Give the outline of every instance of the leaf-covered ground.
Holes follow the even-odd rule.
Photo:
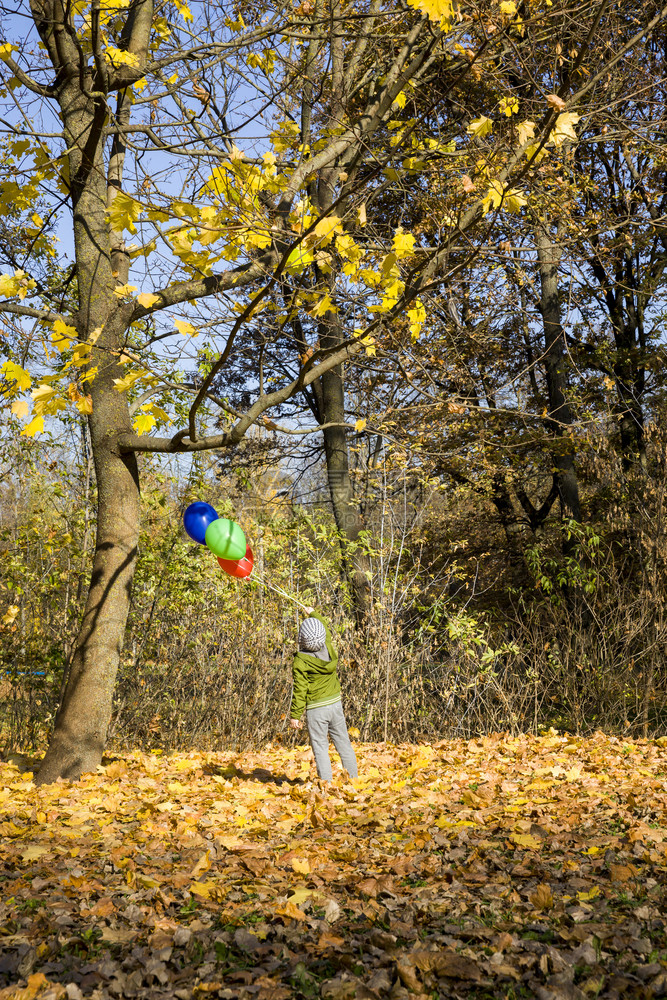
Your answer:
[[[361,778],[352,784],[338,778],[326,793],[309,779],[310,752],[273,745],[261,753],[162,755],[137,753],[115,760],[79,783],[36,788],[29,774],[8,763],[0,766],[0,1000],[160,997],[277,1000],[292,998],[536,997],[540,998],[659,997],[667,994],[667,742],[625,742],[598,734],[589,740],[553,735],[390,747],[358,745]]]

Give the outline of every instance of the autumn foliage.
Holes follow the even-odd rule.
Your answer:
[[[308,749],[270,745],[260,753],[134,753],[112,759],[77,783],[36,788],[19,760],[0,769],[3,901],[0,908],[2,1000],[77,1000],[81,997],[288,998],[537,997],[541,1000],[594,997],[660,997],[667,991],[667,943],[664,920],[665,812],[667,769],[666,740],[625,742],[599,733],[587,740],[554,733],[532,738],[498,734],[470,742],[450,740],[420,745],[357,745],[361,778],[347,783],[339,773],[326,791],[311,780]]]

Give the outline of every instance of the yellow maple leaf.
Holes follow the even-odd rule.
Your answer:
[[[189,7],[186,3],[181,0],[174,0],[175,5],[181,16],[185,22],[192,21],[193,17],[192,13]]]
[[[317,319],[328,312],[337,313],[338,309],[334,302],[331,300],[328,291],[315,305],[310,311],[310,315]]]
[[[412,255],[414,251],[415,237],[409,233],[405,233],[400,227],[395,233],[392,244],[393,251],[397,259],[401,259]]]
[[[92,413],[93,407],[92,403],[92,399],[90,395],[83,395],[76,403],[76,407],[79,412],[85,415]]]
[[[572,142],[577,142],[577,136],[574,130],[574,125],[580,120],[580,116],[573,112],[559,114],[549,137],[557,148],[567,141]]]
[[[38,433],[42,433],[44,429],[44,420],[42,416],[35,416],[23,429],[20,434],[23,436],[33,437]]]
[[[361,418],[357,419],[354,425],[355,431],[362,432],[366,426],[366,419]]]
[[[509,212],[516,213],[520,212],[521,208],[525,207],[528,202],[526,197],[516,188],[508,189],[505,191],[504,205]]]
[[[113,200],[112,204],[107,210],[107,217],[110,224],[116,232],[121,232],[125,229],[132,233],[136,233],[136,227],[134,224],[139,218],[142,212],[142,205],[130,196],[122,192],[118,192]]]
[[[12,404],[11,408],[11,412],[16,416],[22,418],[26,417],[29,411],[29,406],[26,400],[15,400]]]
[[[403,282],[399,280],[394,280],[386,287],[381,304],[372,309],[381,312],[388,311],[395,307],[405,287]]]
[[[144,308],[149,308],[159,301],[159,296],[152,293],[142,292],[136,298],[137,302]]]
[[[120,298],[124,298],[128,296],[133,292],[136,291],[137,286],[134,286],[126,283],[126,284],[117,286],[114,289],[114,295]]]
[[[547,156],[547,151],[545,147],[539,148],[539,143],[531,143],[524,148],[525,155],[528,160],[532,160],[536,164],[541,162]]]
[[[194,878],[204,872],[208,871],[211,867],[212,863],[211,856],[211,852],[207,850],[199,859],[191,873]]]
[[[313,889],[303,888],[296,890],[289,895],[289,902],[298,905],[318,895]]]
[[[408,4],[423,14],[428,16],[430,20],[441,23],[440,24],[443,29],[448,27],[453,15],[453,3],[449,0],[407,0]]]
[[[71,367],[81,368],[89,362],[89,356],[92,345],[87,342],[85,343],[78,343],[73,348],[71,357],[64,367],[66,371]]]
[[[409,329],[413,342],[418,339],[426,318],[426,312],[423,304],[419,298],[409,310],[407,314],[410,325]]]
[[[509,117],[518,112],[519,108],[519,103],[516,97],[510,96],[501,99],[499,103],[499,111]]]
[[[194,326],[188,321],[176,318],[174,324],[179,333],[189,336],[196,337],[198,336],[198,332]]]
[[[350,234],[344,233],[337,233],[335,244],[337,250],[343,258],[355,264],[364,256],[364,249],[358,245]],[[317,256],[318,262],[323,268],[325,252],[321,250]]]
[[[492,208],[495,209],[502,207],[511,212],[517,213],[527,204],[527,200],[520,190],[515,188],[508,189],[504,189],[499,180],[495,179],[490,182],[486,195],[482,201],[482,207],[485,214]]]
[[[530,120],[527,120],[517,125],[517,132],[519,144],[521,147],[528,141],[534,138],[536,123]]]
[[[541,846],[541,841],[533,835],[529,834],[511,833],[510,840],[518,846],[528,848],[535,850],[539,849]]]
[[[144,412],[140,412],[135,417],[133,421],[133,425],[138,434],[146,434],[153,428],[156,422],[154,417],[150,414]]]
[[[240,849],[244,847],[245,842],[235,835],[223,834],[218,838],[218,842],[228,851],[232,851]]]
[[[25,271],[18,269],[12,275],[6,274],[0,275],[0,294],[8,298],[18,295],[21,300],[25,298],[28,291],[36,287],[36,283],[34,279],[29,278]]]
[[[278,123],[269,136],[274,149],[278,152],[282,152],[292,147],[297,143],[300,133],[300,129],[296,122],[290,120],[286,120]]]
[[[51,338],[53,346],[62,352],[72,346],[73,341],[77,340],[77,332],[75,327],[66,324],[63,320],[59,319],[54,322],[52,329],[52,336]]]
[[[502,0],[499,7],[501,13],[507,16],[514,16],[517,12],[517,8],[514,0]]]
[[[285,902],[282,906],[276,908],[275,913],[280,916],[287,917],[299,921],[305,921],[306,917],[303,911],[297,907],[291,899]]]
[[[171,419],[165,410],[157,404],[153,403],[141,407],[157,418],[171,424]]]
[[[585,902],[592,900],[599,896],[601,889],[597,886],[593,886],[590,890],[585,892],[581,891],[577,893],[577,897],[580,901]]]
[[[114,379],[114,387],[116,391],[121,392],[127,391],[129,389],[139,380],[147,376],[148,372],[140,368],[138,371],[130,372],[121,379]],[[125,359],[125,363],[132,359]],[[123,362],[122,356],[119,360]]]
[[[245,23],[243,18],[241,14],[238,14],[236,20],[232,20],[229,16],[225,20],[225,25],[233,31],[238,32],[245,28]]]
[[[303,245],[299,245],[293,249],[289,255],[285,265],[285,272],[296,275],[299,274],[308,266],[313,262],[314,258],[313,254]]]
[[[47,383],[41,383],[31,391],[31,395],[34,401],[38,406],[47,404],[56,394],[56,390]]]
[[[486,116],[483,115],[478,118],[471,121],[466,130],[469,135],[479,138],[483,137],[492,131],[493,121]]]
[[[328,245],[337,233],[342,233],[343,229],[341,221],[339,217],[334,215],[322,219],[317,223],[313,231],[309,236],[309,240],[315,239],[320,245],[324,246]]]
[[[253,229],[248,228],[241,234],[241,238],[244,245],[260,249],[264,249],[272,244],[272,239],[271,231],[266,226],[260,227],[251,228]]]
[[[491,208],[498,209],[502,201],[503,194],[503,190],[502,186],[498,180],[494,179],[490,183],[489,187],[482,201],[482,208],[485,215]]]
[[[296,857],[292,859],[291,864],[292,869],[297,873],[302,874],[308,874],[312,871],[308,859]]]
[[[6,361],[0,367],[0,371],[4,379],[8,382],[14,383],[14,389],[20,391],[27,389],[31,384],[31,375],[19,365],[11,361]]]
[[[195,882],[191,884],[189,888],[191,893],[206,899],[210,898],[212,894],[218,887],[215,882],[209,881],[204,882]]]
[[[125,65],[135,67],[139,65],[139,56],[126,50],[122,50],[113,45],[108,45],[104,52],[105,61],[109,62],[114,67]]]

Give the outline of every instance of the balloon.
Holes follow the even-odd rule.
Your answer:
[[[249,576],[253,570],[254,560],[252,550],[248,544],[245,555],[241,560],[226,560],[218,557],[218,562],[223,571],[232,577],[241,578],[245,578]]]
[[[246,550],[246,540],[243,531],[239,525],[231,520],[218,518],[210,523],[206,529],[205,536],[205,544],[218,557],[227,560],[239,560],[244,557]]]
[[[187,533],[192,539],[200,544],[205,544],[205,536],[208,526],[214,521],[218,519],[218,514],[212,506],[202,501],[198,501],[189,505],[185,511],[183,517],[184,526]]]

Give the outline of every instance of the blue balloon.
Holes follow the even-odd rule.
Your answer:
[[[198,543],[204,545],[206,532],[207,528],[213,521],[218,519],[218,515],[215,509],[208,503],[202,501],[198,501],[189,505],[184,513],[183,519],[185,530],[192,539]]]

